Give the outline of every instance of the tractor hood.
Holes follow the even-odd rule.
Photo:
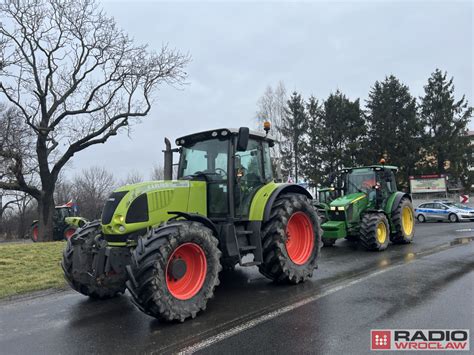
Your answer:
[[[170,214],[167,212],[176,211],[198,213],[205,216],[207,214],[206,195],[206,183],[202,181],[174,180],[169,180],[165,181],[153,181],[127,185],[121,187],[113,192],[107,200],[103,210],[101,220],[103,233],[107,235],[126,235],[136,231],[159,225],[170,218]]]
[[[342,196],[332,201],[330,204],[331,207],[343,207],[351,203],[361,200],[368,196],[364,193],[359,192],[351,194],[343,196]]]

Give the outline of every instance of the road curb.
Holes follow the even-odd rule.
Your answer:
[[[52,288],[48,289],[29,292],[10,296],[0,299],[0,306],[2,305],[32,300],[44,297],[58,294],[71,292],[68,286],[65,286],[61,288]]]

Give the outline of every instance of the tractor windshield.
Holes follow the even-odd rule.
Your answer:
[[[182,147],[181,157],[178,176],[180,178],[188,176],[201,175],[205,175],[207,180],[219,180],[223,178],[226,179],[228,165],[227,165],[229,140],[211,139],[197,142],[192,145]]]
[[[374,187],[376,183],[376,176],[375,172],[371,169],[353,169],[350,173],[346,174],[345,181],[345,193],[348,194],[359,192],[370,193]]]
[[[228,205],[228,195],[227,191],[228,187],[228,162],[229,140],[220,140],[216,138],[199,141],[195,143],[183,146],[181,151],[178,178],[191,179],[197,178],[198,179],[204,178],[207,183],[208,196],[207,205],[209,217],[223,217],[227,216],[229,212]]]

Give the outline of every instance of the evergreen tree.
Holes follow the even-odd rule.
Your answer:
[[[360,108],[359,98],[353,102],[338,90],[335,94],[330,94],[321,107],[314,97],[310,98],[306,106],[308,118],[308,141],[305,153],[306,158],[305,173],[314,183],[329,184],[328,177],[342,168],[361,164],[363,156],[362,151],[362,143],[366,132],[366,128],[363,113]]]
[[[451,173],[455,179],[461,178],[467,184],[472,181],[468,170],[468,166],[473,156],[469,157],[470,142],[469,138],[466,134],[469,122],[472,115],[472,110],[464,96],[460,100],[456,101],[454,94],[454,90],[453,77],[448,80],[446,72],[437,69],[431,75],[428,80],[428,84],[424,87],[425,95],[421,98],[421,103],[420,107],[422,120],[426,128],[425,145],[428,157],[434,158],[434,163],[430,166],[439,173]]]
[[[317,185],[318,183],[322,183],[323,173],[321,169],[322,163],[322,156],[320,152],[322,148],[321,137],[322,126],[321,124],[322,108],[317,99],[313,96],[311,96],[306,104],[306,108],[308,127],[307,131],[308,135],[306,143],[304,146],[304,162],[302,165],[302,172],[309,180],[313,185]]]
[[[308,127],[306,114],[303,100],[300,94],[293,92],[287,103],[280,130],[282,142],[283,144],[280,145],[282,161],[282,165],[285,173],[294,177],[295,182],[298,182],[299,167],[302,161],[302,155],[305,143],[304,138]]]
[[[368,138],[366,144],[367,157],[375,164],[383,156],[387,157],[387,164],[397,165],[400,169],[399,179],[403,186],[408,186],[408,176],[414,174],[414,168],[420,157],[421,138],[423,129],[420,119],[417,115],[416,100],[410,93],[408,87],[400,82],[395,76],[391,75],[382,82],[377,81],[371,89],[367,103]]]

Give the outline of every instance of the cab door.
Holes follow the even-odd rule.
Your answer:
[[[265,184],[265,179],[263,157],[263,149],[262,142],[250,139],[246,151],[235,153],[235,172],[236,176],[234,194],[235,213],[236,217],[244,219],[248,217],[251,203],[256,191]]]

